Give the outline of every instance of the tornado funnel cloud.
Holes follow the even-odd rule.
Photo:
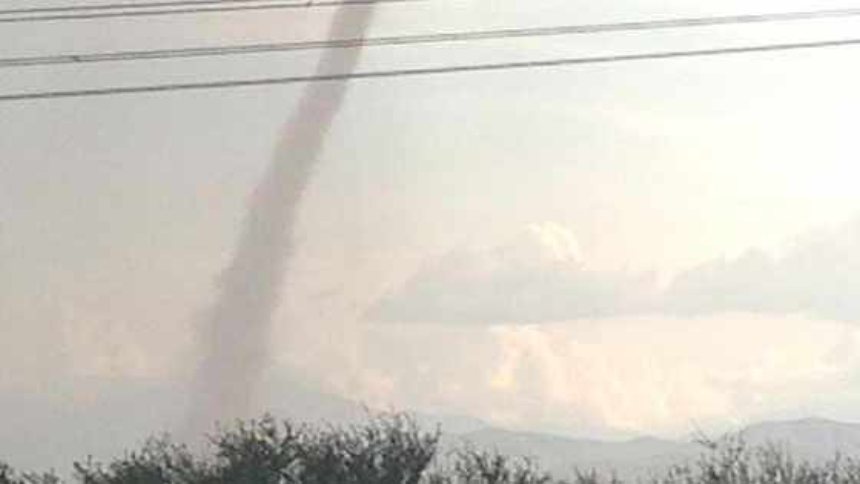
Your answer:
[[[216,299],[205,316],[200,337],[201,360],[195,376],[188,426],[191,432],[206,431],[215,421],[249,416],[255,390],[268,359],[268,338],[271,332],[273,319],[289,268],[298,209],[304,192],[314,172],[331,126],[343,102],[347,89],[345,81],[307,84],[297,107],[284,127],[269,166],[252,195],[240,237],[231,262],[221,276]],[[336,39],[363,37],[372,19],[373,6],[344,6],[334,14],[330,37]],[[353,71],[361,54],[360,49],[332,49],[324,52],[317,67],[317,74]]]

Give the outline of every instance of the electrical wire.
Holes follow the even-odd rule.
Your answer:
[[[354,48],[492,40],[511,38],[539,37],[682,28],[806,20],[860,16],[860,8],[778,13],[668,19],[664,20],[558,26],[514,29],[503,29],[367,38],[271,43],[166,49],[120,51],[99,53],[87,53],[5,58],[0,58],[0,68],[11,67],[141,60],[240,55],[320,49],[345,48]]]
[[[144,85],[75,90],[43,91],[0,95],[0,102],[81,97],[103,96],[178,91],[205,90],[262,86],[285,85],[301,83],[343,81],[355,79],[389,78],[464,73],[502,71],[581,65],[617,63],[621,62],[717,56],[762,52],[793,51],[853,46],[860,46],[860,38],[798,43],[774,44],[698,50],[665,51],[637,54],[629,54],[593,57],[580,57],[498,63],[474,64],[437,67],[313,75],[235,80],[220,80],[203,82]]]
[[[100,4],[71,5],[6,9],[0,10],[0,15],[61,13],[87,11],[139,9],[173,7],[181,7],[207,5],[242,4],[247,3],[262,3],[267,0],[169,0],[165,1],[145,2],[131,2]],[[310,2],[306,0],[287,0],[283,3],[294,3],[298,6],[307,6]]]
[[[235,12],[242,11],[256,11],[265,10],[310,8],[340,6],[363,6],[390,3],[402,3],[423,1],[425,0],[319,0],[300,3],[293,1],[283,3],[276,0],[257,0],[257,3],[248,5],[212,6],[200,6],[184,8],[154,9],[127,9],[119,11],[99,11],[88,13],[66,13],[42,15],[9,16],[9,17],[0,16],[0,23],[18,23],[75,20],[86,20],[112,18],[156,16],[188,14]],[[239,3],[234,0],[226,3]]]

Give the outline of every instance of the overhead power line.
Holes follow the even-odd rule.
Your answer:
[[[285,2],[277,0],[230,0],[218,1],[210,0],[198,2],[191,0],[187,2],[164,2],[176,4],[169,8],[151,9],[143,3],[136,6],[128,5],[123,9],[120,4],[105,5],[93,12],[77,12],[82,9],[69,10],[64,13],[54,13],[31,15],[0,16],[0,23],[19,23],[72,20],[86,20],[110,18],[211,13],[284,9],[291,9],[340,6],[359,6],[389,3],[398,3],[415,2],[424,0],[322,0],[299,2],[292,0]],[[193,5],[182,8],[181,5]],[[101,11],[106,8],[111,11]]]
[[[78,5],[49,6],[7,9],[0,10],[0,15],[61,13],[74,12],[108,10],[126,10],[155,8],[195,6],[254,3],[261,3],[266,0],[161,0],[163,1],[143,2],[101,3]],[[305,0],[286,0],[286,3],[294,3],[298,6],[307,6],[309,2]]]
[[[165,49],[118,51],[114,52],[67,54],[5,58],[0,58],[0,68],[11,67],[102,62],[241,55],[319,49],[352,48],[493,40],[513,38],[539,37],[649,30],[804,20],[860,16],[860,8],[779,13],[668,19],[664,20],[575,25],[528,28],[473,31],[349,39],[270,43]]]
[[[46,91],[0,95],[0,102],[79,97],[84,97],[179,91],[204,90],[282,85],[313,82],[327,82],[360,79],[389,78],[447,74],[501,71],[595,64],[605,64],[622,62],[716,56],[763,52],[791,51],[852,46],[860,46],[860,38],[799,43],[776,44],[697,50],[665,51],[637,54],[628,54],[593,57],[580,57],[498,63],[476,64],[436,67],[388,70],[360,72],[234,80],[220,80],[204,82],[163,84],[74,90]]]

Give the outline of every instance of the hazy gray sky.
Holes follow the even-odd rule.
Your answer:
[[[723,426],[754,419],[812,414],[857,420],[860,256],[860,202],[855,127],[860,98],[856,47],[838,49],[421,78],[354,82],[300,212],[295,259],[271,343],[273,368],[291,371],[333,393],[377,405],[482,417],[500,425],[575,434],[685,433],[695,424]],[[230,258],[248,197],[270,157],[278,131],[298,99],[299,87],[282,87],[0,104],[0,397],[98,403],[80,382],[104,379],[123,384],[185,381],[194,365],[192,324],[214,296],[214,280]],[[322,10],[67,23],[5,24],[0,28],[0,56],[324,37],[328,15]],[[412,47],[369,49],[360,69],[368,69],[846,38],[858,30],[859,19]],[[582,23],[698,15],[787,11],[850,6],[848,1],[538,1],[433,1],[379,7],[374,34]],[[313,68],[315,55],[305,53],[175,61],[3,70],[1,92],[300,73]],[[1,435],[0,453],[15,446],[10,435]]]

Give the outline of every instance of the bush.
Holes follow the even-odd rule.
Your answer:
[[[417,484],[435,457],[440,433],[428,433],[420,430],[414,422],[402,416],[392,415],[374,420],[370,424],[346,429],[329,429],[325,431],[310,433],[303,442],[297,483],[305,484]]]
[[[452,471],[448,481],[439,481],[461,484],[547,484],[555,482],[549,475],[539,470],[531,460],[524,458],[513,458],[494,453],[470,449],[463,449],[456,452]]]
[[[0,484],[58,484],[60,481],[58,477],[52,473],[38,474],[28,473],[19,475],[7,464],[3,462],[0,462]]]
[[[661,478],[653,479],[653,484],[860,484],[860,464],[856,460],[843,458],[838,455],[826,462],[818,464],[795,461],[785,449],[772,444],[754,448],[748,447],[740,435],[726,437],[720,441],[700,440],[706,451],[695,464],[675,466]]]
[[[387,415],[375,418],[363,426],[315,428],[277,421],[270,416],[220,429],[209,439],[208,455],[196,456],[187,448],[164,437],[150,440],[138,450],[105,465],[89,459],[74,464],[74,481],[81,484],[564,484],[537,467],[532,461],[468,448],[456,450],[442,463],[437,458],[440,431],[424,431],[408,418],[400,415]],[[783,449],[773,446],[750,448],[736,435],[719,441],[700,440],[705,450],[698,461],[674,467],[664,474],[646,481],[652,484],[860,484],[860,462],[838,456],[826,463],[817,465],[796,461]],[[55,474],[19,474],[0,461],[0,484],[60,484]],[[593,472],[574,475],[574,484],[622,484],[613,477],[606,479]]]
[[[435,456],[439,434],[424,432],[410,419],[397,415],[376,418],[365,425],[342,428],[332,427],[316,430],[306,427],[298,427],[286,422],[279,424],[269,415],[258,421],[238,422],[235,426],[219,430],[210,440],[213,455],[209,460],[195,458],[184,446],[172,443],[168,438],[151,440],[138,452],[132,453],[105,466],[91,460],[75,464],[75,478],[83,484],[418,484]]]
[[[199,484],[210,482],[207,466],[195,459],[185,446],[172,443],[167,436],[149,440],[140,451],[130,453],[126,457],[115,460],[106,467],[89,459],[82,463],[77,461],[74,465],[76,480],[84,484]]]
[[[215,449],[214,461],[209,468],[208,482],[219,483],[238,483],[273,484],[298,482],[296,475],[300,464],[299,460],[304,437],[304,431],[287,422],[279,425],[270,415],[261,420],[248,423],[240,422],[232,429],[222,430],[210,440]]]

